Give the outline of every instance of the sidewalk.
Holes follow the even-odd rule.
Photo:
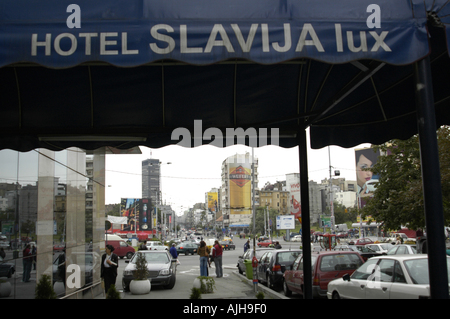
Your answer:
[[[223,277],[218,279],[214,277],[215,281],[215,288],[213,293],[205,294],[200,295],[202,299],[257,299],[252,280],[247,279],[245,276],[239,274],[237,271],[231,271],[228,277]],[[272,290],[258,283],[258,291],[262,291],[264,294],[264,299],[290,299],[283,295]],[[176,285],[175,287],[171,292],[171,299],[189,299],[191,287],[183,289],[177,289]],[[137,295],[121,292],[121,299],[154,299],[154,294]],[[99,295],[94,299],[105,299],[104,295]]]

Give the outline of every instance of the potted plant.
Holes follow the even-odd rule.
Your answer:
[[[51,278],[49,275],[43,274],[45,275],[42,275],[39,281],[36,285],[35,292],[35,299],[56,299],[57,297],[55,292],[51,283]]]
[[[146,262],[144,254],[139,252],[137,255],[137,259],[135,265],[136,268],[133,274],[134,278],[130,283],[130,292],[137,295],[150,293],[151,288],[151,284],[149,279],[147,278],[148,276],[147,262]]]
[[[203,293],[213,293],[213,291],[215,287],[215,282],[213,278],[212,277],[204,276],[198,276],[198,277],[194,279],[194,285],[193,283],[194,288],[196,288],[200,289],[200,292]]]
[[[9,297],[11,293],[12,290],[11,283],[7,280],[0,278],[0,298],[3,297]]]

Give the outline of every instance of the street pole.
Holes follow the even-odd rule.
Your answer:
[[[252,229],[253,237],[253,247],[254,251],[253,255],[255,258],[256,254],[256,241],[255,224],[256,220],[255,199],[255,191],[254,170],[254,149],[252,146],[252,166],[251,164],[252,170],[252,203],[253,223],[253,231]],[[253,267],[253,280],[254,292],[257,292],[258,288],[257,272],[257,268]]]

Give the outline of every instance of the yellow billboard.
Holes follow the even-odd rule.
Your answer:
[[[230,163],[229,167],[230,193],[230,214],[251,214],[251,168],[250,163]]]
[[[211,212],[217,212],[218,210],[218,193],[216,192],[209,192],[207,193],[208,203],[208,210]]]

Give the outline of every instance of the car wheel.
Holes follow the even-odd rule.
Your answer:
[[[332,298],[333,299],[341,299],[339,293],[335,291],[334,293],[333,291]]]
[[[167,285],[163,287],[166,289],[173,289],[175,285],[176,281],[176,277],[174,276],[172,276],[170,280],[170,283]]]
[[[283,289],[285,296],[290,297],[292,295],[292,291],[290,291],[284,279],[283,281]]]
[[[129,285],[128,287],[122,279],[122,285],[123,289],[125,292],[129,292]]]
[[[133,257],[134,253],[130,252],[128,252],[126,256],[127,259],[131,259]]]
[[[188,256],[189,255],[189,251],[185,251],[185,255]]]

